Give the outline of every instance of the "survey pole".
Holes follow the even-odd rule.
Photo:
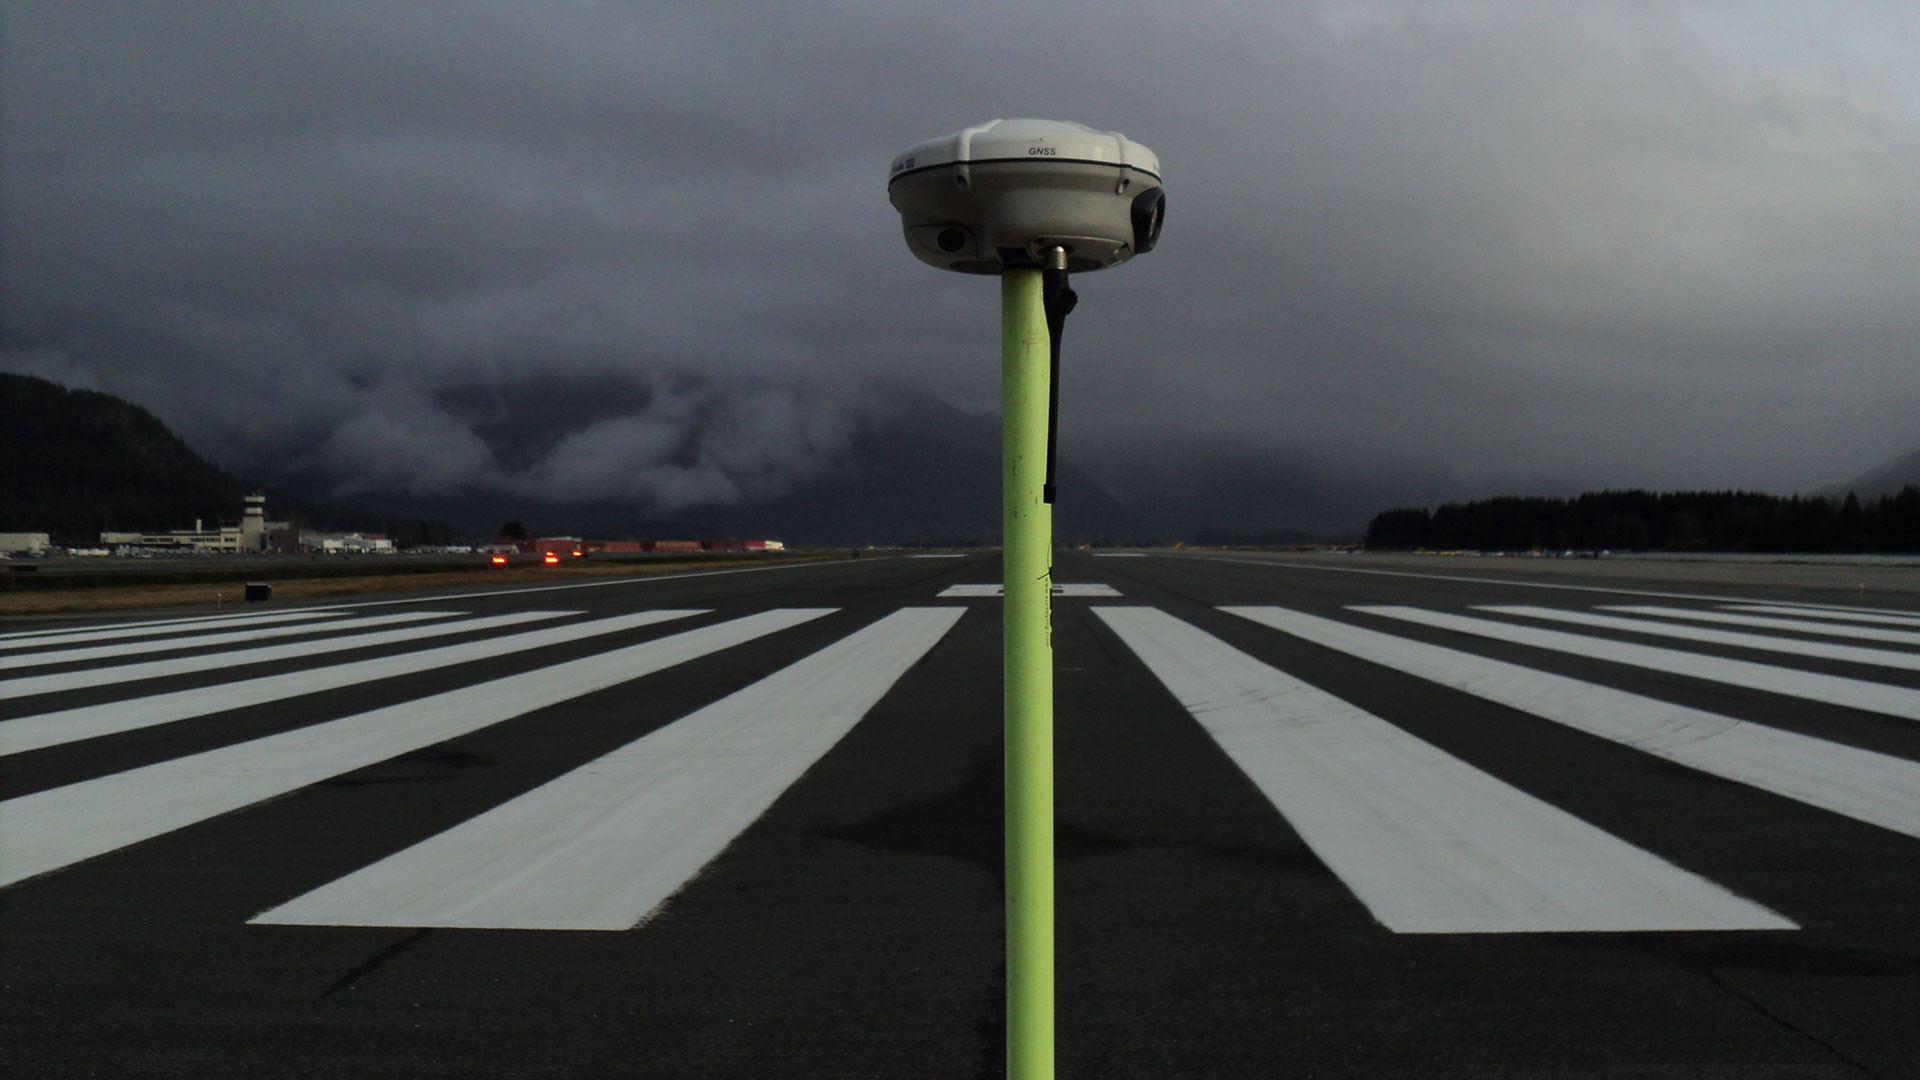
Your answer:
[[[998,119],[909,147],[891,161],[887,196],[901,216],[904,240],[917,259],[950,272],[1001,276],[1002,330],[1005,808],[1008,1075],[1014,1080],[1051,1080],[1054,1072],[1053,676],[1050,625],[1054,437],[1059,334],[1077,299],[1067,277],[1111,267],[1155,249],[1166,207],[1157,154],[1120,134],[1070,122],[1036,119]]]
[[[1050,618],[1053,507],[1042,498],[1047,466],[1050,340],[1043,302],[1042,271],[1012,268],[1002,273],[1003,668],[1004,672],[1007,1058],[1009,1080],[1050,1080],[1054,1074],[1053,679]]]

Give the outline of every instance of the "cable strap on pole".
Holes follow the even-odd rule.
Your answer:
[[[1065,250],[1054,247],[1049,253],[1048,265],[1042,271],[1042,295],[1044,312],[1050,340],[1049,403],[1045,476],[1042,491],[1042,501],[1051,505],[1055,500],[1056,485],[1057,423],[1059,399],[1061,341],[1066,317],[1077,304],[1077,294],[1069,287]]]

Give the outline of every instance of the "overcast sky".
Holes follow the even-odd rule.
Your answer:
[[[135,399],[232,472],[299,459],[356,485],[445,493],[464,487],[632,497],[661,506],[759,493],[832,465],[850,428],[902,386],[981,413],[997,406],[997,291],[988,279],[936,272],[908,255],[884,191],[889,158],[906,145],[994,117],[1045,116],[1122,131],[1160,154],[1170,209],[1158,251],[1075,283],[1083,299],[1068,329],[1062,450],[1125,495],[1130,464],[1155,453],[1417,465],[1473,481],[1555,477],[1585,485],[1811,490],[1920,445],[1920,8],[1908,3],[965,3],[216,2],[4,0],[1,366]],[[553,378],[638,387],[625,411],[600,408],[526,461],[489,446],[457,403],[478,387],[524,388]]]

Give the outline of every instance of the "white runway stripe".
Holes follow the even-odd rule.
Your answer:
[[[1400,637],[1277,607],[1224,607],[1224,611],[1338,651],[1480,697],[1688,767],[1920,839],[1920,762],[1878,753]]]
[[[1907,670],[1920,670],[1920,654],[1842,644],[1730,631],[1527,605],[1477,605],[1475,609],[1498,614],[1551,621],[1765,651]]]
[[[343,612],[336,607],[264,614],[216,616],[113,624],[105,627],[87,626],[48,631],[24,631],[0,635],[0,649],[8,650],[46,645],[64,645],[92,641],[161,635],[184,631],[282,623],[339,617]]]
[[[961,617],[962,608],[903,609],[750,686],[446,832],[262,914],[255,923],[593,930],[632,928],[680,889],[846,734]]]
[[[1349,610],[1570,654],[1911,719],[1920,719],[1920,692],[1909,688],[1644,645],[1591,637],[1407,607],[1354,605]]]
[[[1916,611],[1876,606],[1814,603],[1810,602],[1774,599],[1722,597],[1723,606],[1733,606],[1737,604],[1758,605],[1762,604],[1808,611],[1823,611],[1836,613],[1881,615],[1886,614],[1909,617],[1915,617]]]
[[[1054,597],[1117,597],[1122,594],[1112,586],[1102,583],[1055,583],[1050,591]],[[1002,597],[1004,593],[1004,583],[986,583],[982,584],[957,584],[947,587],[936,598],[969,598]]]
[[[1168,551],[1161,553],[1164,557],[1187,558],[1270,568],[1464,582],[1480,586],[1490,585],[1551,590],[1558,592],[1570,591],[1712,602],[1749,599],[1697,593],[1624,588],[1617,585],[1577,585],[1564,580],[1546,581],[1496,577],[1477,574],[1454,574],[1366,568],[1355,566],[1337,566],[1324,563],[1304,563],[1265,559],[1232,558],[1205,554]]]
[[[94,705],[36,714],[0,721],[0,757],[359,684],[571,642],[706,613],[704,609],[664,609],[576,623],[387,656]],[[505,625],[578,614],[574,612],[527,612],[505,617]]]
[[[1901,615],[1851,610],[1823,609],[1795,606],[1749,604],[1724,605],[1730,610],[1768,614],[1789,615],[1805,618],[1909,627],[1920,627],[1920,616]]]
[[[1717,623],[1835,637],[1913,645],[1920,645],[1920,632],[1836,624],[1829,622],[1811,622],[1804,619],[1774,617],[1652,605],[1601,605],[1600,610],[1657,617]]]
[[[0,670],[86,661],[157,652],[183,650],[302,635],[361,629],[448,618],[465,612],[434,611],[400,613],[290,626],[257,627],[104,645],[95,645],[0,657]]]
[[[222,748],[0,802],[0,885],[10,884],[164,834],[299,788],[736,645],[826,614],[833,609],[792,609],[771,611]]]
[[[224,670],[254,664],[293,659],[490,629],[578,613],[549,611],[516,613],[293,643],[41,675],[11,678],[0,684],[0,700],[137,681],[211,670]]]
[[[1474,768],[1380,719],[1253,658],[1183,622],[1155,609],[1103,607],[1094,610],[1147,665],[1383,925],[1399,933],[1791,929],[1795,923]]]

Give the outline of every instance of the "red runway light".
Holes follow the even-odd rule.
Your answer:
[[[508,557],[504,554],[494,554],[491,558],[492,565],[505,566],[508,562]]]
[[[558,553],[553,551],[547,551],[544,556],[544,563],[551,565],[556,564],[560,561]]]

